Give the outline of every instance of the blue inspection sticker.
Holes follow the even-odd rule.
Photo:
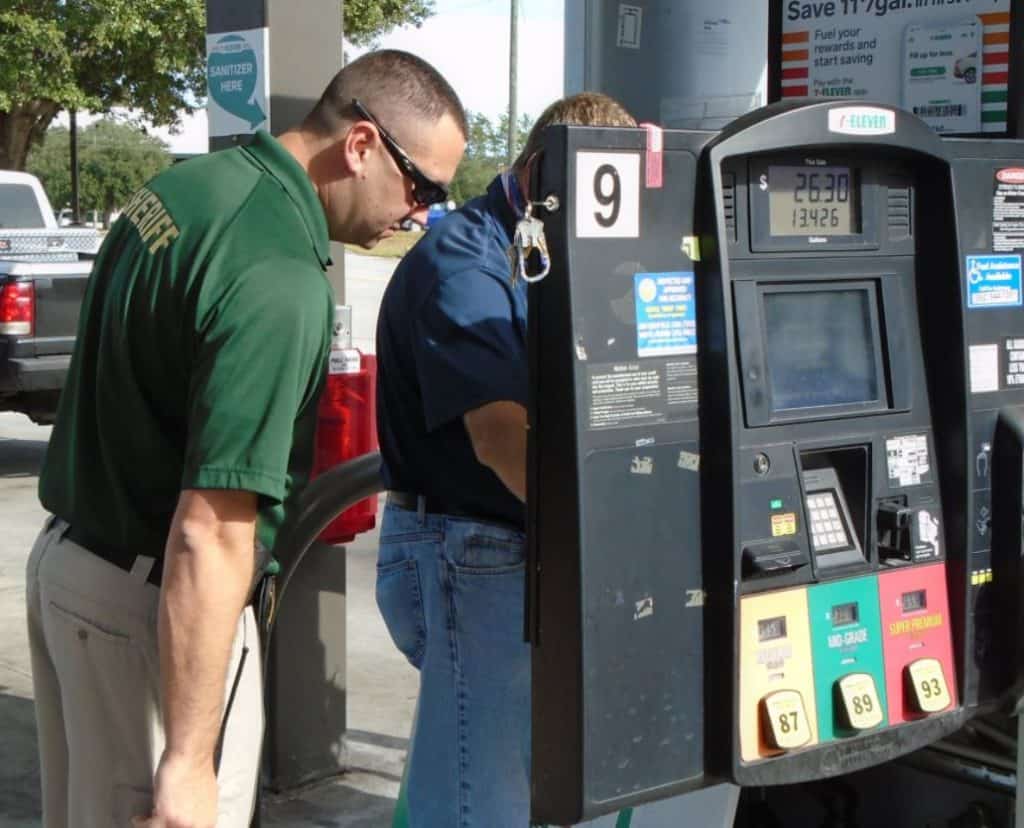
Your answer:
[[[639,357],[697,354],[696,315],[693,272],[666,272],[662,273],[637,273],[634,277],[634,292],[637,326],[637,348]]]
[[[1018,306],[1022,305],[1022,259],[1019,255],[985,255],[967,256],[966,261],[966,271],[968,307],[972,309]]]

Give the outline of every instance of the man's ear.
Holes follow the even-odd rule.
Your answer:
[[[341,155],[347,173],[364,176],[369,155],[373,152],[379,139],[378,135],[371,125],[365,122],[357,122],[350,127],[340,142]]]

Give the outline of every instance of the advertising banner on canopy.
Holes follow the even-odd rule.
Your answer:
[[[1006,133],[1007,125],[1011,0],[823,0],[786,0],[782,5],[780,65],[781,97],[817,97],[869,99],[897,106],[918,115],[936,131],[944,134]]]

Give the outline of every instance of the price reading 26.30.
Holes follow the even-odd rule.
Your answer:
[[[849,167],[808,167],[770,166],[768,171],[770,227],[771,234],[778,236],[809,235],[851,235],[859,232],[857,194],[853,176]]]

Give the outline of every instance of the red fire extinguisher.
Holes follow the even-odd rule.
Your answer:
[[[376,370],[376,357],[352,348],[351,319],[351,306],[336,306],[334,332],[325,387],[319,405],[315,444],[313,478],[340,463],[377,450],[375,390]],[[321,542],[335,544],[351,542],[358,534],[374,529],[379,496],[373,495],[352,506],[332,521],[319,537]]]

